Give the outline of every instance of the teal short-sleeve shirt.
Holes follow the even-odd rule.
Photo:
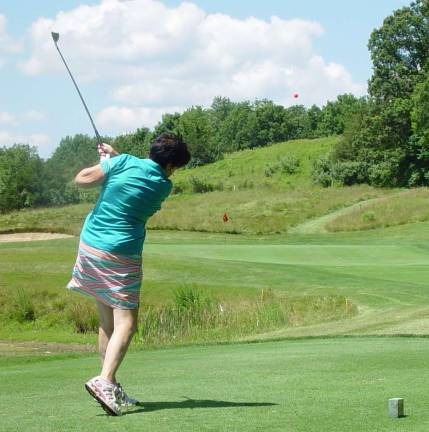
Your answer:
[[[150,159],[142,159],[126,154],[121,155],[105,160],[100,164],[105,175],[105,179],[97,203],[86,219],[81,234],[81,240],[88,245],[109,252],[128,255],[141,254],[145,237],[145,225],[150,216],[160,209],[163,201],[167,198],[171,191],[172,185],[161,166]]]

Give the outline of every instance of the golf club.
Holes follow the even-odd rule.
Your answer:
[[[54,42],[56,48],[69,74],[77,91],[82,102],[93,127],[97,140],[97,144],[101,144],[102,140],[100,135],[96,127],[85,101],[75,80],[58,46],[59,37],[60,37],[59,33],[55,32],[51,32],[52,38]],[[108,154],[106,154],[106,158],[108,158],[111,156]]]

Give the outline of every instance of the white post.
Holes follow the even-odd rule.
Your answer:
[[[388,402],[388,413],[390,417],[396,418],[403,417],[404,415],[404,399],[402,398],[390,398]]]

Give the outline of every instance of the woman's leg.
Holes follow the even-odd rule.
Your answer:
[[[137,325],[138,309],[127,310],[117,309],[113,309],[114,329],[109,341],[106,349],[102,371],[100,377],[106,380],[115,383],[116,381],[116,373],[126,353],[132,338],[137,329]]]
[[[108,343],[110,339],[114,329],[114,322],[113,309],[110,307],[98,301],[97,302],[97,306],[99,314],[99,321],[100,319],[99,328],[99,335],[98,339],[101,364],[103,367],[105,355]]]

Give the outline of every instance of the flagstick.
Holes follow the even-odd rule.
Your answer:
[[[223,216],[223,217],[224,227],[225,225],[229,220],[227,213],[225,212]],[[227,231],[225,231],[225,246],[227,243]]]

